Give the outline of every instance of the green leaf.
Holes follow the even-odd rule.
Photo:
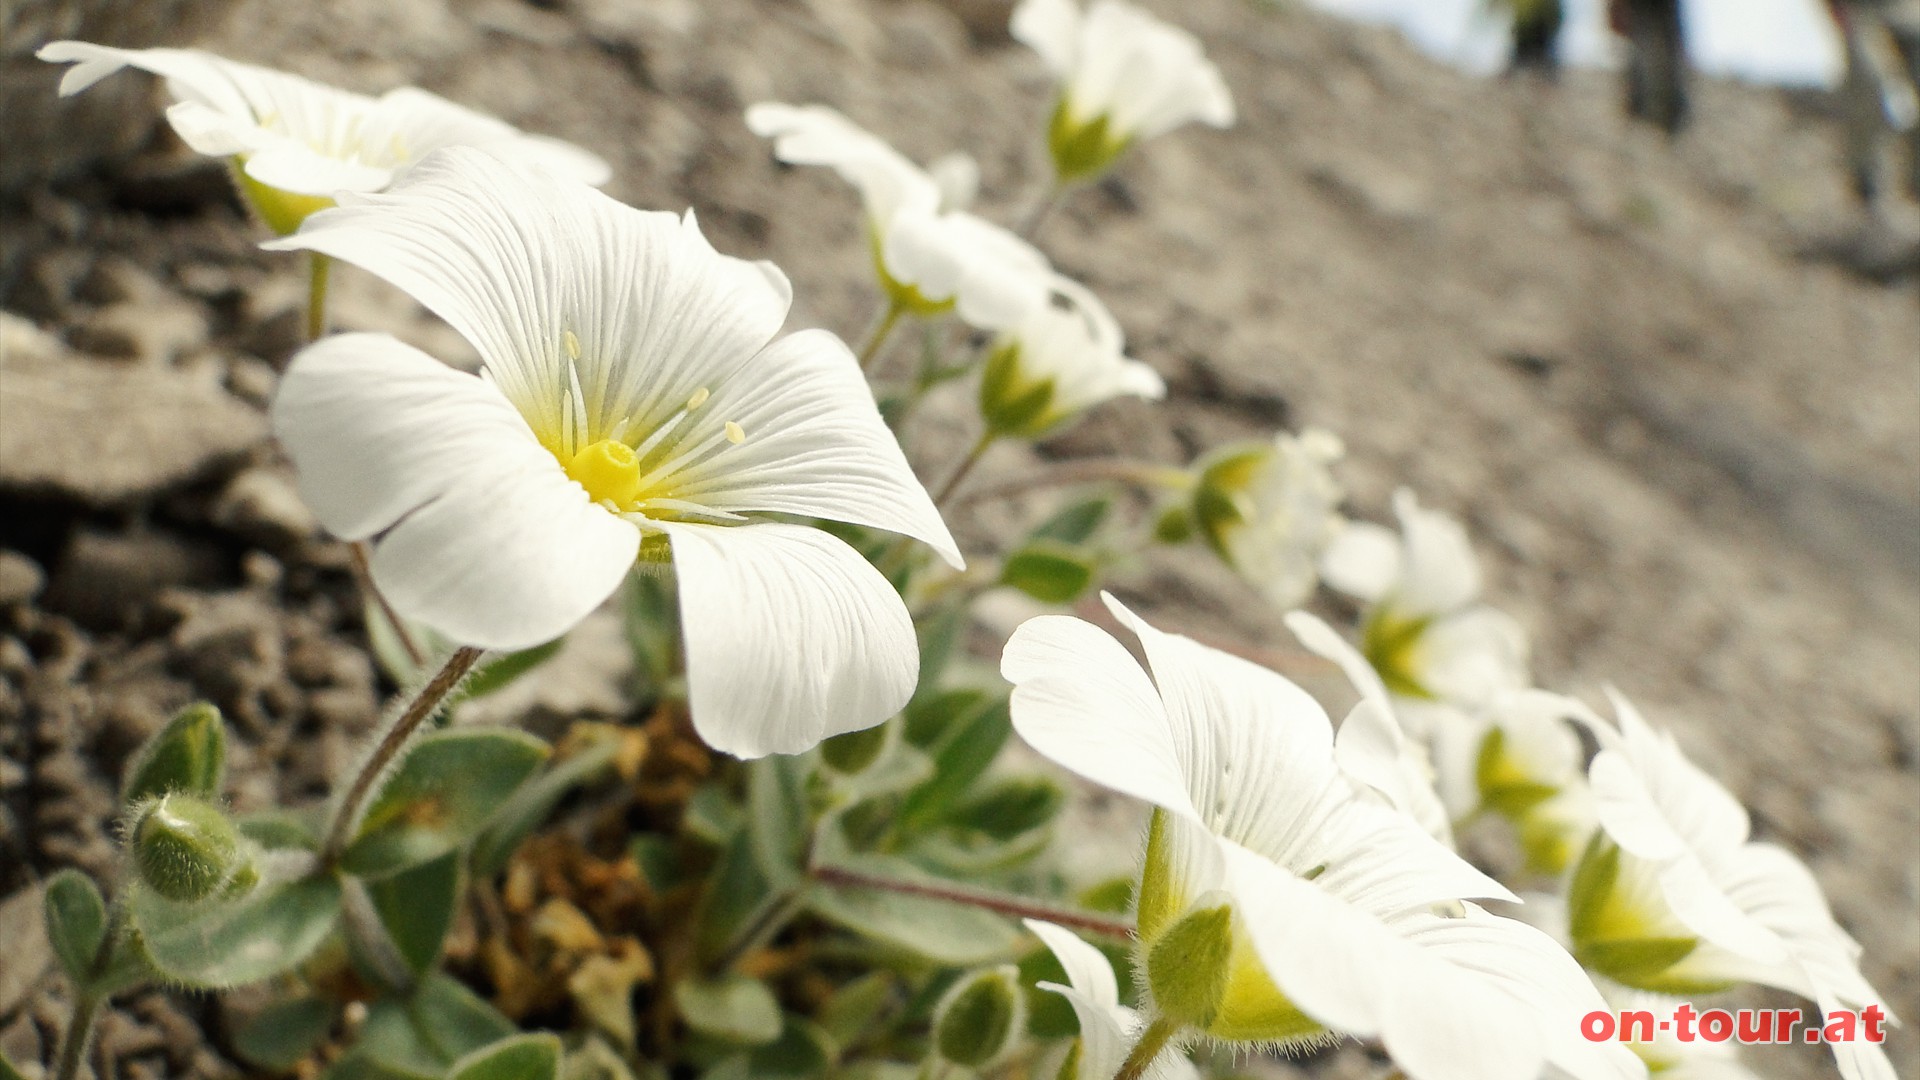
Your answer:
[[[829,737],[820,744],[821,760],[836,773],[847,776],[860,774],[877,761],[886,750],[889,739],[888,725],[882,724]]]
[[[564,636],[543,644],[505,654],[479,665],[471,676],[461,685],[456,700],[475,699],[497,692],[548,661],[560,651],[565,641]]]
[[[689,979],[676,985],[673,992],[675,1003],[682,1017],[693,1030],[714,1038],[741,1045],[757,1046],[771,1043],[780,1037],[783,1027],[781,1010],[772,992],[760,981],[741,975],[725,975],[710,979]]]
[[[274,1002],[250,1017],[235,1030],[233,1036],[234,1048],[246,1061],[261,1068],[279,1072],[288,1071],[312,1054],[331,1031],[335,1014],[335,1004],[319,998],[303,996]]]
[[[551,1034],[524,1034],[511,1037],[471,1053],[453,1063],[447,1080],[555,1080],[560,1063],[561,1047],[559,1039]]]
[[[340,885],[332,876],[322,875],[294,880],[263,883],[246,896],[224,902],[175,903],[143,887],[130,890],[129,908],[147,958],[166,979],[194,988],[222,989],[264,980],[294,968],[315,950],[333,927],[340,911]]]
[[[318,852],[320,845],[318,834],[309,815],[282,809],[272,809],[238,817],[235,822],[241,834],[266,850],[294,850]]]
[[[1058,605],[1069,604],[1085,593],[1094,582],[1097,566],[1092,558],[1070,546],[1044,541],[1036,541],[1025,546],[1008,557],[1002,568],[1000,583],[1019,590],[1044,603]]]
[[[3,1052],[0,1052],[0,1080],[27,1080],[24,1075]]]
[[[75,870],[65,868],[46,881],[43,898],[47,938],[62,968],[76,987],[86,987],[94,972],[94,965],[107,930],[107,911],[105,901],[96,885],[88,877]]]
[[[1058,783],[1049,777],[1033,775],[1008,777],[991,784],[954,807],[948,819],[955,826],[979,831],[997,840],[1006,841],[1049,824],[1066,804],[1066,792]]]
[[[469,862],[477,878],[490,878],[504,869],[514,850],[550,816],[555,806],[574,788],[590,782],[611,767],[620,747],[619,738],[611,737],[596,740],[546,769],[542,774],[516,791],[475,840]]]
[[[1049,540],[1072,546],[1084,545],[1095,534],[1106,519],[1112,507],[1112,499],[1106,496],[1097,496],[1070,505],[1057,513],[1032,531],[1028,538],[1032,540]]]
[[[382,1062],[363,1049],[356,1048],[338,1061],[323,1074],[323,1080],[444,1080],[439,1070],[412,1070]]]
[[[710,875],[705,891],[705,901],[696,934],[696,950],[703,962],[711,963],[718,960],[736,936],[769,904],[777,901],[777,895],[758,867],[749,838],[744,830],[736,833],[723,850]]]
[[[807,907],[815,914],[847,930],[941,964],[967,967],[1011,956],[1020,936],[1006,921],[990,912],[941,900],[858,886],[815,887],[807,896]],[[904,860],[888,856],[859,855],[837,860],[848,869],[873,876],[936,885],[952,884],[925,874]]]
[[[526,733],[502,729],[455,728],[429,734],[416,741],[373,799],[340,863],[344,870],[368,878],[382,877],[431,860],[453,851],[479,831],[546,758],[546,744]]]
[[[854,1044],[866,1035],[886,1012],[894,1006],[898,991],[898,977],[888,970],[872,971],[841,986],[822,1004],[817,1014],[820,1025],[836,1045],[843,1047]]]
[[[771,1043],[754,1048],[749,1055],[749,1074],[756,1080],[802,1080],[827,1076],[831,1070],[838,1053],[838,1047],[822,1027],[803,1017],[787,1013],[780,1036]]]
[[[746,819],[746,814],[728,793],[723,785],[711,781],[698,786],[689,798],[682,819],[681,833],[713,846],[723,846],[740,830]]]
[[[656,691],[672,678],[680,662],[679,619],[675,584],[671,575],[636,572],[628,575],[623,591],[623,615],[628,641],[635,658],[635,669],[645,686]]]
[[[514,1023],[449,976],[437,972],[426,977],[409,996],[381,999],[371,1006],[358,1045],[369,1057],[390,1068],[439,1077],[460,1058],[518,1033]]]
[[[936,1007],[933,1025],[933,1042],[939,1057],[977,1071],[998,1060],[1025,1027],[1024,1002],[1016,969],[1011,964],[975,971],[954,985]]]
[[[126,773],[122,797],[124,808],[175,791],[210,800],[219,798],[225,767],[225,734],[220,712],[212,705],[201,701],[179,711],[137,751]]]
[[[904,834],[934,825],[990,766],[1012,733],[1007,701],[1003,696],[980,697],[971,711],[950,716],[931,748],[935,775],[908,794],[899,811],[896,828]]]
[[[803,876],[811,814],[805,789],[806,765],[802,758],[775,754],[748,762],[748,790],[749,836],[756,865],[763,877],[775,888],[788,888]]]
[[[987,691],[973,688],[957,688],[932,694],[911,702],[904,715],[903,734],[909,744],[928,750],[940,741],[961,718],[971,716],[987,706],[992,697]]]
[[[958,651],[971,617],[969,608],[962,598],[957,597],[935,607],[921,618],[916,626],[920,656],[920,670],[915,696],[916,700],[923,699],[934,691]]]
[[[423,975],[437,963],[444,940],[453,923],[460,894],[461,866],[457,851],[366,885],[368,897],[387,934],[409,968],[417,975]]]

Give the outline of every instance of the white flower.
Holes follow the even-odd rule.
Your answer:
[[[1064,276],[1054,275],[1050,284],[1052,298],[996,337],[983,368],[979,403],[989,431],[1000,436],[1035,438],[1059,427],[1092,406],[1123,395],[1157,400],[1165,395],[1165,383],[1151,367],[1124,354],[1124,336],[1115,318],[1091,291]]]
[[[1345,494],[1330,468],[1345,453],[1339,438],[1317,427],[1296,435],[1278,434],[1271,442],[1224,448],[1200,463],[1191,512],[1204,540],[1231,567],[1283,609],[1303,602],[1318,584],[1318,562],[1344,520],[1337,510]]]
[[[962,155],[939,159],[930,173],[832,108],[767,102],[750,106],[745,118],[754,133],[775,140],[774,155],[787,163],[830,167],[861,192],[877,271],[891,299],[904,309],[925,316],[953,309],[970,324],[989,331],[1005,328],[1045,302],[1051,271],[1046,258],[1024,240],[966,211],[978,183],[977,167]]]
[[[1041,982],[1038,987],[1065,997],[1078,1018],[1080,1033],[1072,1080],[1111,1080],[1137,1042],[1143,1025],[1138,1013],[1120,1003],[1118,984],[1112,968],[1104,954],[1061,926],[1029,918],[1024,925],[1044,942],[1062,966],[1069,985]],[[1179,1053],[1168,1051],[1156,1056],[1145,1075],[1152,1080],[1185,1080],[1199,1075],[1189,1060]]]
[[[1484,705],[1500,693],[1529,686],[1525,633],[1511,617],[1479,603],[1481,584],[1479,567],[1461,525],[1448,515],[1420,508],[1412,493],[1402,489],[1393,499],[1402,534],[1368,523],[1353,523],[1343,530],[1330,547],[1321,569],[1329,585],[1371,604],[1363,627],[1364,653],[1395,696],[1473,707]]]
[[[1615,1014],[1644,1011],[1652,1016],[1651,1040],[1627,1040],[1626,1045],[1646,1063],[1650,1072],[1663,1080],[1762,1080],[1759,1076],[1739,1063],[1736,1044],[1729,1042],[1713,1042],[1697,1037],[1685,1042],[1679,1038],[1679,1024],[1672,1017],[1680,1002],[1653,995],[1612,988],[1604,995]],[[1647,1033],[1637,1025],[1632,1034]]]
[[[1804,863],[1779,846],[1750,840],[1750,818],[1736,797],[1684,756],[1670,734],[1656,732],[1623,697],[1613,696],[1619,728],[1591,719],[1602,746],[1588,769],[1601,830],[1577,866],[1569,893],[1570,933],[1577,954],[1587,966],[1624,985],[1654,992],[1680,994],[1714,990],[1750,981],[1802,994],[1825,1011],[1887,1006],[1858,970],[1862,949],[1834,920],[1820,887]],[[1847,1080],[1892,1080],[1893,1072],[1880,1046],[1859,1041],[1832,1045]]]
[[[338,191],[369,192],[384,190],[407,168],[435,149],[456,145],[481,146],[505,156],[537,164],[596,186],[612,175],[605,161],[572,144],[520,131],[503,122],[413,87],[396,89],[374,99],[283,72],[229,60],[202,51],[164,48],[129,50],[70,40],[48,43],[35,54],[44,61],[75,64],[62,78],[59,94],[69,97],[127,66],[162,76],[175,102],[165,115],[182,140],[197,153],[235,159],[248,194],[276,232],[290,233],[308,213],[331,204],[331,196]]]
[[[1148,988],[1160,1013],[1222,1040],[1299,1046],[1340,1034],[1378,1038],[1413,1080],[1533,1080],[1548,1061],[1580,1077],[1645,1075],[1628,1052],[1582,1040],[1577,1019],[1600,1004],[1597,992],[1564,951],[1542,932],[1459,901],[1474,896],[1513,899],[1512,894],[1441,846],[1406,816],[1364,793],[1340,766],[1328,717],[1302,689],[1272,672],[1178,636],[1162,634],[1109,598],[1112,612],[1140,638],[1152,676],[1117,641],[1087,623],[1063,616],[1034,619],[1015,632],[1003,658],[1016,730],[1040,753],[1094,781],[1155,804],[1136,914]]]
[[[1056,169],[1062,180],[1079,180],[1103,173],[1135,140],[1157,136],[1195,120],[1223,129],[1235,121],[1234,103],[1224,81],[1194,36],[1120,0],[1095,0],[1084,15],[1076,0],[1025,0],[1012,12],[1011,35],[1036,51],[1061,85],[1048,135]]]
[[[486,367],[477,379],[384,336],[346,335],[309,347],[290,366],[273,409],[274,429],[298,466],[302,490],[328,528],[346,539],[376,538],[372,575],[398,611],[468,645],[519,649],[560,635],[607,597],[635,564],[671,562],[677,573],[693,721],[712,746],[742,756],[802,750],[829,734],[876,725],[902,706],[915,685],[918,652],[907,611],[888,583],[847,544],[813,528],[753,519],[757,512],[828,518],[917,536],[959,566],[954,542],[879,416],[851,354],[831,333],[809,329],[776,339],[791,293],[778,268],[718,255],[689,216],[637,211],[585,187],[468,148],[433,154],[383,195],[350,196],[271,248],[313,250],[362,266],[410,293],[473,343]]]

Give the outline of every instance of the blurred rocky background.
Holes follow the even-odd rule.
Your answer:
[[[1136,353],[1169,379],[1167,405],[1115,407],[1037,449],[989,455],[980,482],[1011,479],[1033,459],[1116,453],[1176,460],[1222,442],[1315,423],[1346,438],[1353,513],[1379,519],[1396,484],[1466,518],[1487,566],[1491,597],[1531,628],[1542,683],[1586,695],[1614,682],[1752,806],[1758,832],[1807,856],[1867,954],[1866,972],[1911,1024],[1920,1008],[1920,304],[1901,217],[1863,212],[1851,187],[1835,104],[1826,96],[1696,80],[1689,126],[1676,137],[1623,116],[1618,75],[1474,78],[1427,60],[1394,34],[1287,4],[1163,0],[1149,5],[1202,35],[1237,96],[1242,120],[1229,133],[1189,130],[1153,143],[1049,221],[1043,246],[1112,305]],[[0,916],[0,1051],[35,1061],[64,1016],[39,938],[32,883],[63,864],[106,873],[113,786],[124,758],[179,703],[210,696],[235,723],[239,808],[318,797],[387,692],[368,659],[343,550],[321,537],[266,436],[262,408],[300,337],[300,265],[262,252],[220,165],[185,153],[164,126],[154,80],[124,72],[76,99],[54,99],[59,72],[30,58],[43,41],[71,35],[124,46],[184,42],[370,92],[409,82],[594,149],[617,165],[612,194],[643,207],[693,208],[723,251],[779,261],[797,286],[793,322],[858,335],[874,308],[854,196],[829,173],[778,169],[740,114],[762,98],[829,102],[922,160],[963,148],[981,160],[987,212],[1008,221],[1040,193],[1048,83],[1035,57],[1007,40],[1002,0],[82,0],[0,0]],[[102,1024],[102,1045],[125,1077],[233,1075],[218,1004],[157,994],[136,995]],[[1256,652],[1284,644],[1279,615],[1197,559],[1152,555],[1122,589],[1157,621]],[[468,354],[456,337],[378,281],[338,271],[335,325],[393,331],[452,360]],[[549,672],[518,708],[616,714],[621,701],[592,655]],[[931,463],[967,438],[965,390],[955,386],[910,448]],[[1832,1076],[1831,1063],[1801,1047],[1747,1051],[1764,1076]],[[980,503],[956,517],[964,543],[993,545],[1019,507]],[[1897,1033],[1894,1061],[1913,1062],[1920,1036]]]

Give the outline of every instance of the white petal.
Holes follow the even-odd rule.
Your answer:
[[[1324,580],[1333,588],[1364,601],[1377,602],[1389,592],[1402,573],[1402,557],[1399,537],[1389,529],[1369,522],[1350,522],[1337,533],[1323,558],[1321,570]]]
[[[980,184],[980,173],[978,163],[971,155],[961,151],[954,151],[937,158],[928,165],[927,172],[934,180],[940,192],[940,210],[945,211],[963,211],[969,208],[977,197]]]
[[[1471,707],[1483,705],[1498,695],[1525,689],[1529,682],[1526,633],[1514,619],[1489,607],[1475,607],[1432,622],[1421,636],[1418,650],[1420,683],[1439,699]]]
[[[545,443],[562,444],[572,386],[581,386],[586,428],[566,450],[622,430],[645,433],[666,422],[700,389],[718,390],[771,339],[786,315],[791,289],[776,268],[719,255],[702,237],[693,218],[638,211],[581,184],[465,146],[436,151],[383,194],[356,196],[308,218],[300,232],[264,247],[320,251],[370,270],[414,296],[474,343],[494,378]],[[581,352],[573,362],[568,334]]]
[[[1393,600],[1396,610],[1412,615],[1441,616],[1473,603],[1481,591],[1480,569],[1463,525],[1447,514],[1422,508],[1411,492],[1403,488],[1395,493],[1394,507],[1402,525],[1404,566]]]
[[[363,164],[323,154],[304,143],[289,139],[262,140],[252,148],[243,167],[250,177],[272,188],[307,195],[328,196],[347,191],[376,191],[388,185],[394,176],[393,168]],[[191,102],[169,109],[169,117],[175,121],[176,131],[180,128],[180,115],[195,109]]]
[[[559,636],[611,594],[633,563],[639,543],[638,530],[596,506],[534,439],[516,412],[490,385],[383,335],[353,334],[331,337],[300,352],[283,379],[272,410],[272,427],[296,465],[303,494],[329,529],[351,540],[381,534],[371,563],[375,581],[398,612],[465,644],[504,649],[529,647]]]
[[[1613,840],[1629,853],[1656,862],[1662,862],[1678,857],[1687,851],[1685,840],[1665,817],[1625,754],[1615,750],[1601,750],[1589,766],[1589,779],[1596,798],[1596,807],[1602,826]]]
[[[664,522],[678,578],[690,706],[695,727],[711,747],[745,758],[805,751],[831,735],[872,727],[894,715],[910,698],[918,676],[918,648],[910,616],[889,582],[850,546],[820,530],[781,523],[732,527]]]
[[[1306,611],[1291,611],[1284,616],[1285,624],[1308,650],[1336,664],[1363,699],[1377,703],[1391,713],[1391,697],[1380,676],[1363,654],[1322,619]]]
[[[381,95],[370,112],[362,137],[366,144],[386,150],[405,163],[417,162],[434,150],[450,146],[475,146],[504,158],[542,167],[558,175],[597,187],[611,180],[611,168],[604,160],[582,148],[558,139],[524,133],[507,123],[418,88],[401,87]]]
[[[881,254],[888,274],[902,283],[915,286],[929,301],[953,300],[962,319],[979,329],[998,330],[1011,327],[1048,302],[1048,290],[1054,275],[1045,257],[1023,240],[1000,227],[965,212],[937,213],[903,209],[885,221]]]
[[[1064,616],[1041,616],[1017,627],[1003,652],[1001,674],[1014,685],[1011,704],[1013,726],[1036,751],[1089,780],[1180,814],[1196,816],[1163,705],[1145,672],[1119,642],[1087,622]]]
[[[1655,731],[1625,697],[1607,688],[1619,720],[1626,753],[1660,811],[1691,846],[1704,853],[1733,850],[1748,838],[1751,823],[1743,805],[1728,789],[1684,756],[1670,733]]]
[[[878,411],[870,389],[848,347],[828,331],[810,330],[789,335],[762,351],[732,379],[717,389],[699,413],[708,426],[733,421],[746,435],[744,442],[674,476],[675,495],[717,510],[782,512],[827,518],[897,532],[927,542],[957,569],[965,566],[957,545]]]
[[[1072,988],[1092,1002],[1103,1007],[1117,1006],[1120,1002],[1117,981],[1106,955],[1065,928],[1051,923],[1029,918],[1023,924],[1044,943],[1060,963]]]
[[[1335,759],[1346,774],[1386,799],[1392,807],[1410,817],[1438,841],[1449,846],[1454,843],[1450,819],[1435,787],[1434,770],[1421,746],[1408,741],[1386,706],[1374,700],[1363,700],[1352,710],[1335,737]]]
[[[745,122],[755,134],[775,140],[774,156],[787,163],[830,167],[860,191],[869,219],[878,225],[903,212],[930,214],[940,210],[942,198],[939,183],[898,151],[833,109],[820,105],[794,106],[776,102],[764,102],[748,107]]]
[[[1013,37],[1035,51],[1050,70],[1064,77],[1074,69],[1078,55],[1078,43],[1081,25],[1081,13],[1075,0],[1022,0],[1011,16],[1009,30]]]
[[[1463,899],[1480,898],[1519,902],[1512,892],[1442,844],[1408,815],[1374,801],[1354,800],[1326,818],[1308,848],[1315,865],[1325,868],[1314,881],[1320,888],[1359,909],[1383,918]]]
[[[1214,832],[1289,866],[1332,800],[1339,799],[1344,782],[1333,765],[1331,724],[1318,703],[1301,688],[1274,672],[1180,636],[1163,633],[1142,620],[1109,595],[1102,595],[1115,616],[1139,636],[1167,715],[1192,804]]]

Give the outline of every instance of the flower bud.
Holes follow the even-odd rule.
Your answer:
[[[967,1068],[981,1069],[998,1060],[1008,1051],[1025,1024],[1025,999],[1020,984],[1018,970],[1010,964],[971,972],[948,991],[936,1008],[933,1024],[934,1050],[941,1058]]]
[[[1131,144],[1133,138],[1125,136],[1116,137],[1111,128],[1109,117],[1105,112],[1088,119],[1077,116],[1067,94],[1061,94],[1049,122],[1048,145],[1060,182],[1079,182],[1093,179],[1106,172]]]
[[[1227,903],[1191,911],[1161,933],[1153,942],[1147,953],[1147,980],[1155,1003],[1162,1015],[1203,1030],[1212,1023],[1226,994],[1233,946],[1232,907]]]
[[[1226,447],[1199,463],[1189,513],[1201,537],[1228,566],[1259,587],[1281,606],[1295,606],[1311,593],[1318,580],[1317,564],[1341,523],[1337,508],[1345,494],[1330,469],[1344,452],[1340,440],[1325,431],[1310,428],[1296,436],[1280,435],[1274,441]]]
[[[143,881],[157,893],[170,900],[186,902],[204,899],[214,893],[245,867],[238,830],[216,806],[193,796],[173,793],[152,802],[140,816],[132,832],[133,857]]]
[[[142,801],[177,791],[206,798],[217,798],[223,777],[225,761],[224,729],[220,713],[213,705],[201,701],[183,708],[138,750],[127,770],[122,801],[128,808]]]

